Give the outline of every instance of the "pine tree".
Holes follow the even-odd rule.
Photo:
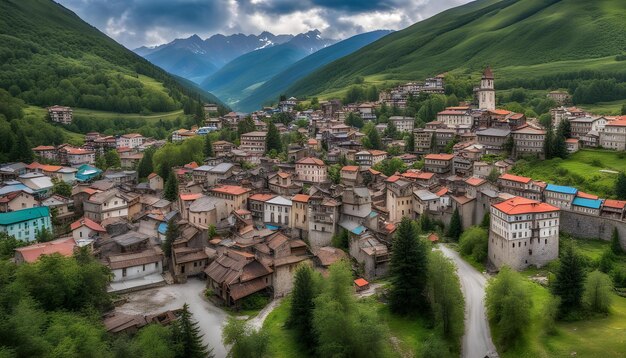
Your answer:
[[[426,288],[427,284],[428,256],[428,249],[425,243],[418,238],[418,233],[416,227],[409,218],[404,217],[398,227],[393,244],[392,250],[390,273],[391,288],[389,294],[390,302],[390,306],[393,311],[400,314],[408,314],[418,312],[424,312],[427,307]]]
[[[515,143],[513,137],[514,136],[509,136],[504,144],[503,148],[507,155],[507,156],[512,157],[515,153]]]
[[[273,148],[277,152],[282,152],[282,143],[279,131],[273,122],[270,122],[268,128],[266,139],[266,152],[270,152]]]
[[[557,129],[557,134],[558,136],[562,136],[565,138],[570,138],[571,136],[571,124],[569,120],[565,119],[563,119],[559,124],[558,128]]]
[[[239,137],[243,134],[255,131],[256,129],[255,123],[253,119],[249,116],[246,116],[242,121],[238,122],[237,127],[237,132]]]
[[[553,293],[561,298],[561,302],[559,310],[562,316],[580,307],[583,293],[583,285],[585,276],[581,259],[574,251],[573,247],[567,246],[560,260],[560,264],[556,274],[556,278],[552,288]]]
[[[177,200],[178,196],[178,182],[175,174],[173,171],[169,171],[169,176],[166,181],[164,191],[163,197],[167,200],[171,202],[173,202]]]
[[[31,146],[30,142],[22,130],[18,130],[17,140],[13,143],[10,155],[11,160],[18,161],[30,164],[34,161],[34,155]]]
[[[463,230],[460,215],[457,207],[454,211],[450,221],[449,227],[447,232],[447,236],[455,240],[457,242],[461,235]]]
[[[381,150],[383,147],[378,130],[374,129],[369,132],[368,137],[370,149]]]
[[[480,226],[481,227],[485,229],[489,229],[490,227],[490,213],[488,212],[487,211],[484,215],[481,223]]]
[[[214,153],[211,140],[210,135],[207,134],[205,137],[204,144],[203,153],[205,158],[208,157],[214,157]]]
[[[566,158],[568,153],[566,144],[565,137],[557,133],[557,134],[554,138],[553,142],[553,146],[552,153],[553,157]]]
[[[173,217],[167,223],[167,228],[164,241],[162,244],[162,249],[165,257],[169,259],[171,256],[172,245],[175,240],[179,237],[179,228],[177,223]]]
[[[618,199],[622,200],[626,200],[626,175],[622,172],[621,171],[618,175],[615,185],[615,193]]]
[[[544,143],[544,149],[545,159],[549,159],[553,158],[553,148],[554,134],[551,126],[547,128],[546,129],[546,133]]]
[[[620,242],[619,233],[617,229],[618,228],[614,228],[611,239],[611,251],[616,255],[620,255],[623,253],[623,249]]]
[[[288,325],[296,331],[298,338],[302,340],[307,348],[313,348],[315,342],[314,337],[311,333],[313,329],[313,311],[315,307],[314,300],[316,294],[314,278],[314,272],[310,265],[306,264],[301,264],[297,269],[294,276],[294,284],[292,293],[290,314],[288,321]]]
[[[411,153],[415,151],[415,140],[413,135],[411,132],[411,135],[410,133],[405,141],[405,152],[407,153]]]
[[[201,358],[214,357],[212,350],[208,348],[208,346],[203,344],[202,339],[203,335],[201,334],[197,322],[193,321],[192,315],[189,311],[189,306],[185,302],[179,317],[175,322],[173,326],[173,336],[174,344],[176,347],[176,357],[185,358]]]
[[[148,177],[154,170],[153,165],[153,157],[155,150],[152,146],[144,151],[144,154],[137,167],[138,177],[143,179]]]

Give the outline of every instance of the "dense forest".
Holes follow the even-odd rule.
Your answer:
[[[220,103],[215,97],[187,82],[172,76],[117,43],[83,21],[73,13],[60,5],[48,0],[26,1],[9,0],[0,2],[0,87],[29,104],[44,106],[56,104],[125,113],[161,112],[179,109],[188,101]]]

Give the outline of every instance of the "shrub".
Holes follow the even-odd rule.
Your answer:
[[[588,275],[585,284],[585,288],[583,296],[583,301],[585,304],[591,311],[599,313],[608,313],[612,302],[612,284],[609,276],[599,271],[594,271]]]
[[[265,294],[259,292],[251,295],[242,299],[241,304],[241,309],[246,310],[257,310],[261,309],[266,306],[269,302],[269,297]]]
[[[461,236],[459,245],[461,253],[466,256],[470,256],[477,262],[482,262],[486,259],[488,246],[488,234],[486,229],[474,226],[467,229]]]

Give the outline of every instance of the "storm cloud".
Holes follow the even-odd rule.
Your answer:
[[[76,13],[82,18],[128,48],[132,49],[144,45],[151,46],[169,42],[176,38],[184,38],[196,34],[203,38],[219,33],[226,35],[236,33],[257,34],[263,31],[269,31],[278,34],[295,34],[314,29],[320,30],[325,37],[339,39],[348,37],[358,33],[380,29],[401,29],[446,9],[466,3],[470,0],[309,0],[295,1],[291,0],[56,0],[61,4]]]

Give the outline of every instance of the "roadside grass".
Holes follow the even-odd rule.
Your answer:
[[[358,300],[358,305],[365,310],[377,313],[380,320],[388,329],[389,338],[385,340],[386,344],[383,350],[383,357],[414,357],[416,352],[433,331],[427,325],[426,320],[420,317],[403,317],[392,314],[387,305],[381,302],[374,296]],[[263,328],[268,334],[269,345],[268,356],[275,357],[311,357],[315,356],[304,351],[298,343],[298,338],[293,330],[286,327],[286,322],[288,318],[291,302],[290,296],[288,297],[268,315],[264,323]]]
[[[564,357],[576,356],[583,357],[626,357],[626,298],[613,294],[613,305],[609,316],[593,316],[584,320],[572,322],[563,322],[557,321],[555,333],[550,334],[544,331],[543,325],[544,319],[543,308],[550,296],[549,289],[529,280],[525,282],[527,289],[531,296],[532,305],[531,312],[531,321],[527,328],[523,340],[506,352],[498,351],[502,358],[511,357],[533,358]],[[575,246],[578,252],[589,259],[597,260],[610,243],[599,239],[577,239],[560,237],[568,243]],[[530,268],[521,272],[525,276],[543,275],[548,274],[549,268]],[[495,338],[500,333],[492,327],[492,332]],[[620,260],[622,265],[626,265],[623,256]]]
[[[565,159],[556,158],[551,160],[527,162],[527,165],[516,165],[513,170],[514,174],[530,177],[536,180],[541,180],[551,183],[562,185],[567,185],[576,187],[580,190],[606,198],[614,197],[614,186],[617,175],[613,173],[602,172],[599,170],[622,171],[626,171],[626,156],[622,153],[613,151],[596,149],[585,149],[573,154]]]

